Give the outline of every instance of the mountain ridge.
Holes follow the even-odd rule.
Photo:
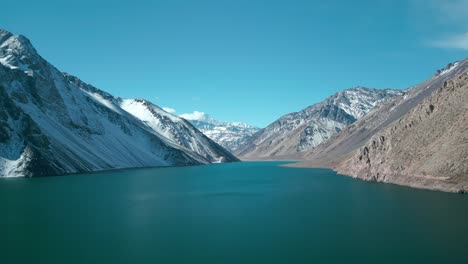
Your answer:
[[[300,111],[287,114],[281,117],[259,132],[254,135],[249,142],[247,142],[234,153],[244,159],[268,159],[290,155],[294,155],[300,152],[306,151],[314,148],[334,135],[361,117],[384,101],[389,100],[393,97],[403,95],[403,91],[390,89],[373,89],[360,86],[340,91],[328,97],[322,101],[305,108]]]

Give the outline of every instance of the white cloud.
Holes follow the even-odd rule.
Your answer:
[[[203,120],[206,115],[204,112],[194,111],[193,113],[189,113],[181,114],[180,117],[181,117],[188,120]]]
[[[448,20],[452,20],[450,21],[457,22],[468,21],[468,0],[431,0],[434,2],[433,7],[437,9],[443,19]]]
[[[456,24],[468,21],[468,0],[412,0],[413,6],[423,14],[430,19],[436,19],[440,23],[449,25],[452,24]],[[461,23],[460,26],[464,26]]]
[[[162,107],[163,110],[167,112],[172,114],[176,112],[176,109],[168,107]]]
[[[412,0],[414,8],[418,11],[421,25],[425,28],[429,40],[424,43],[438,48],[453,49],[459,49],[468,50],[468,0]],[[447,34],[439,34],[443,28],[446,33],[451,33],[451,35]]]
[[[443,48],[458,49],[468,50],[468,32],[465,32],[465,33],[448,36],[448,37],[430,42],[431,45],[435,47]]]

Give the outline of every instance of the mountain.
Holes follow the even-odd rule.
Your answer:
[[[196,115],[190,114],[180,116],[186,119],[190,122],[199,130],[205,134],[205,135],[233,153],[235,153],[239,147],[247,142],[254,134],[260,130],[259,128],[250,125],[245,123],[239,122],[224,122],[216,120],[207,114],[200,112],[196,112]]]
[[[43,176],[121,168],[153,166],[192,165],[224,161],[236,161],[236,158],[184,120],[166,113],[145,100],[130,100],[118,98],[81,81],[76,77],[59,71],[40,56],[26,37],[14,35],[4,30],[0,31],[0,176]]]
[[[389,89],[384,90],[361,87],[357,87],[341,91],[329,97],[321,102],[308,107],[300,111],[285,115],[257,133],[239,148],[235,153],[240,157],[248,159],[264,159],[287,156],[291,157],[301,152],[311,150],[360,118],[379,105],[395,98],[404,95],[402,91]]]
[[[464,67],[457,68],[449,78],[431,94],[399,119],[372,136],[369,141],[341,164],[336,169],[341,173],[366,180],[396,183],[410,186],[464,193],[468,192],[468,69],[466,62]]]
[[[468,191],[468,110],[467,106],[468,92],[467,80],[468,72],[468,59],[459,62],[451,63],[424,82],[405,91],[405,95],[375,110],[348,127],[328,141],[301,156],[307,161],[293,166],[320,167],[327,167],[332,168],[343,174],[366,180],[394,183],[416,187],[449,191],[464,192]]]
[[[159,134],[159,135],[184,148],[195,152],[203,157],[210,162],[220,162],[237,160],[234,156],[219,145],[215,143],[186,120],[169,113],[168,113],[159,107],[143,99],[122,99],[119,107],[141,120]]]

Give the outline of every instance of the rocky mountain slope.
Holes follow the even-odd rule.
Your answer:
[[[235,153],[240,157],[247,159],[265,159],[288,156],[291,157],[305,151],[311,150],[363,116],[377,106],[404,94],[401,91],[388,89],[383,90],[360,87],[357,87],[341,91],[318,103],[299,111],[285,115],[257,133],[247,142],[242,145]]]
[[[383,181],[418,187],[451,191],[461,191],[466,190],[466,163],[467,139],[466,94],[468,90],[466,84],[466,77],[468,65],[468,59],[458,62],[449,64],[446,68],[437,71],[435,75],[424,82],[405,91],[405,96],[399,98],[372,111],[368,114],[313,150],[306,153],[300,157],[307,161],[290,166],[304,167],[328,167],[336,169],[341,173],[367,180]]]
[[[372,136],[370,140],[337,167],[338,172],[365,180],[396,183],[411,186],[459,192],[468,192],[468,67],[465,68],[447,80],[435,91],[407,113],[403,117]]]
[[[182,116],[186,119],[193,124],[196,128],[202,132],[211,139],[233,153],[235,153],[239,147],[246,143],[254,134],[261,129],[242,122],[227,122],[219,121],[214,119],[210,116],[204,113],[200,113],[199,115],[195,116]]]
[[[156,111],[139,112],[132,102],[140,102],[136,100],[125,100],[111,95],[83,82],[77,78],[59,71],[40,56],[26,37],[15,35],[0,29],[0,176],[38,176],[134,167],[203,164],[222,161],[236,161],[235,157],[183,120],[169,114]],[[157,107],[150,105],[149,109]]]

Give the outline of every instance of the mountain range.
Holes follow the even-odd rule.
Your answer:
[[[404,90],[376,89],[357,87],[341,91],[318,103],[299,111],[285,115],[252,136],[233,153],[246,160],[299,160],[303,162],[287,165],[293,167],[322,167],[334,169],[342,174],[365,180],[400,184],[414,187],[464,193],[468,191],[468,103],[468,58],[458,62],[450,63],[444,68],[436,71],[434,75],[420,84]]]
[[[245,159],[275,159],[287,156],[292,157],[298,153],[310,150],[316,147],[330,138],[375,108],[397,97],[401,97],[405,94],[399,90],[385,89],[373,89],[362,87],[357,87],[341,91],[327,98],[323,101],[308,107],[298,112],[295,112],[285,115],[257,133],[237,149],[234,153]]]
[[[182,117],[186,119],[193,124],[196,128],[202,132],[207,136],[225,148],[233,153],[237,152],[238,148],[243,145],[251,139],[254,134],[258,132],[260,128],[252,126],[248,124],[241,122],[227,122],[219,121],[213,118],[209,115],[198,111],[196,115],[182,115]]]
[[[26,37],[0,29],[0,177],[56,175],[135,167],[195,165],[239,161],[236,156],[246,160],[303,160],[288,167],[323,167],[333,169],[340,173],[364,180],[399,184],[421,188],[466,193],[468,189],[468,59],[451,63],[420,84],[404,90],[355,87],[338,92],[327,98],[300,111],[287,114],[262,129],[240,122],[221,122],[204,113],[177,116],[144,99],[127,99],[114,96],[56,68],[40,56]]]
[[[300,153],[298,158],[305,161],[291,166],[295,167],[325,167],[334,169],[342,174],[365,180],[400,184],[414,187],[464,193],[468,188],[468,58],[458,62],[448,64],[445,68],[439,70],[427,80],[404,91],[404,95],[372,111],[311,151]]]
[[[121,99],[83,82],[76,77],[58,70],[39,55],[27,38],[21,35],[16,35],[4,30],[0,31],[0,176],[35,176],[54,175],[122,168],[156,166],[172,166],[206,164],[216,162],[238,161],[236,157],[207,137],[187,121],[164,111],[148,101],[141,99]]]

